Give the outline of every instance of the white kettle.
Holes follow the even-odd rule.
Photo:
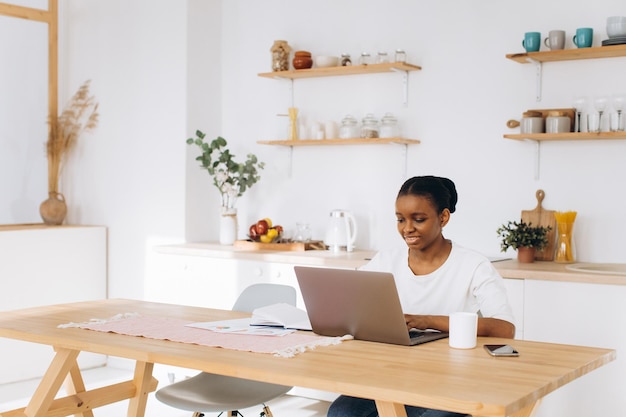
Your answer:
[[[330,212],[330,218],[325,237],[324,242],[329,248],[330,251],[337,252],[344,250],[351,253],[354,250],[355,246],[357,231],[357,226],[355,218],[351,212],[337,209]]]

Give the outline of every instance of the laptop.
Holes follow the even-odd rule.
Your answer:
[[[313,331],[322,336],[341,336],[349,334],[358,340],[362,340],[412,346],[448,337],[448,332],[408,330],[405,321],[393,275],[391,273],[340,269],[295,266],[294,269]]]

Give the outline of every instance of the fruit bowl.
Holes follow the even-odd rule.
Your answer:
[[[283,227],[279,225],[274,225],[270,218],[264,218],[254,223],[249,227],[249,231],[248,235],[249,239],[255,242],[268,243],[278,243],[282,239],[283,231]]]

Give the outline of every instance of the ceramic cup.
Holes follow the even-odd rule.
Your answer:
[[[449,346],[453,348],[462,349],[471,349],[476,347],[477,337],[477,324],[478,316],[476,313],[462,312],[451,313],[449,317]]]
[[[535,52],[539,51],[541,44],[541,36],[540,32],[526,32],[522,44],[526,51],[527,52]]]
[[[576,31],[576,35],[572,38],[575,45],[579,48],[584,48],[591,47],[593,43],[593,28],[578,28]]]
[[[564,49],[565,45],[565,31],[561,30],[553,30],[549,32],[549,36],[544,39],[545,46],[552,50],[560,50]]]

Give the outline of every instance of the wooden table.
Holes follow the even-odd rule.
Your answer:
[[[112,299],[41,307],[0,313],[0,336],[53,346],[57,353],[26,408],[1,413],[0,417],[38,417],[42,416],[57,417],[76,414],[90,417],[94,408],[130,398],[128,416],[144,416],[148,394],[156,389],[157,381],[152,375],[153,364],[158,363],[291,386],[298,386],[375,399],[381,417],[405,417],[404,404],[456,411],[484,417],[529,416],[536,402],[551,391],[615,359],[615,350],[513,340],[521,356],[517,358],[495,358],[488,356],[483,349],[457,350],[449,348],[446,340],[410,347],[359,341],[347,341],[335,346],[323,347],[287,359],[266,354],[245,352],[72,328],[57,328],[59,324],[88,321],[94,318],[108,318],[120,313],[133,312],[149,315],[201,321],[220,320],[243,316],[237,312],[127,300]],[[76,360],[81,350],[136,360],[136,366],[133,380],[86,391]],[[54,399],[67,376],[69,396]],[[479,344],[512,342],[504,339],[479,338]],[[8,361],[12,358],[1,358],[0,363]]]

